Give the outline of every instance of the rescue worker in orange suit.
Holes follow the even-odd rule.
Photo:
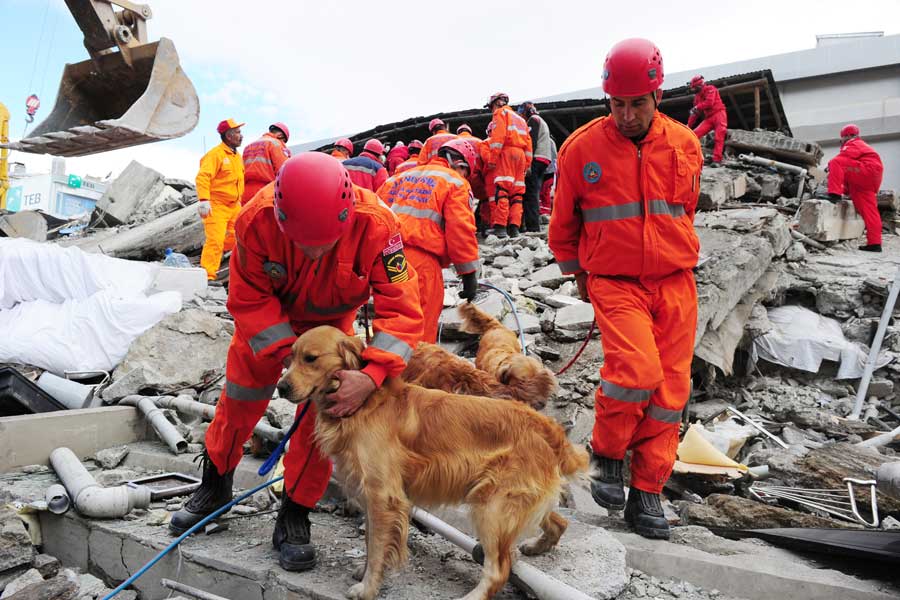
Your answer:
[[[439,150],[438,156],[427,163],[390,178],[378,191],[378,195],[389,205],[397,216],[405,245],[406,256],[417,275],[419,284],[419,297],[424,318],[423,342],[436,343],[439,321],[444,299],[444,284],[442,269],[452,264],[462,280],[461,298],[472,300],[477,292],[476,272],[478,267],[479,254],[472,203],[473,199],[468,178],[477,171],[478,155],[474,144],[469,140],[458,138],[445,143]]]
[[[378,140],[373,138],[367,141],[362,152],[358,156],[343,161],[343,165],[347,169],[354,184],[372,191],[377,191],[388,178],[387,170],[384,166],[381,157],[384,152],[384,145]]]
[[[320,325],[332,325],[351,335],[357,310],[373,296],[375,305],[374,338],[363,352],[364,368],[337,372],[340,388],[329,396],[331,417],[351,416],[388,377],[399,377],[423,332],[416,273],[407,267],[399,224],[394,214],[372,192],[353,185],[342,163],[323,153],[309,152],[294,156],[283,165],[274,183],[265,187],[242,210],[236,227],[238,242],[232,269],[227,308],[234,318],[235,330],[227,356],[225,385],[207,434],[201,486],[170,520],[169,531],[177,536],[231,500],[234,471],[242,457],[242,446],[264,413],[282,372],[292,359],[292,344],[300,333]],[[284,457],[285,474],[283,498],[272,537],[282,568],[293,571],[310,569],[316,564],[316,550],[310,539],[309,514],[326,489],[333,467],[314,441],[316,410],[305,413]]]
[[[551,136],[549,127],[539,114],[536,108],[532,102],[525,102],[518,107],[517,111],[526,121],[532,142],[533,152],[533,160],[525,176],[526,189],[523,201],[523,229],[528,232],[540,232],[540,194],[544,173],[550,164],[552,159],[555,143]]]
[[[469,179],[472,189],[473,195],[477,202],[476,217],[476,225],[480,234],[484,234],[490,219],[490,208],[486,199],[487,197],[484,181],[483,163],[479,159],[477,171],[470,175]],[[457,127],[456,132],[457,136],[473,142],[480,158],[481,155],[481,146],[484,142],[479,138],[474,136],[471,128],[467,123],[462,123]]]
[[[342,161],[348,159],[352,156],[354,148],[352,141],[347,138],[340,138],[335,142],[330,154],[334,157]]]
[[[258,140],[246,146],[243,153],[243,158],[245,177],[245,183],[242,203],[246,203],[263,187],[274,180],[277,173],[283,163],[292,155],[286,144],[289,138],[289,128],[281,122],[270,125],[269,130]]]
[[[865,251],[882,252],[882,221],[877,205],[877,194],[881,186],[883,174],[883,163],[877,152],[860,138],[860,131],[857,125],[849,124],[840,130],[841,146],[839,154],[828,162],[828,192],[832,199],[838,199],[845,194],[849,195],[857,211],[865,221],[867,243],[858,249]]]
[[[387,170],[389,176],[393,175],[397,166],[405,161],[409,158],[409,150],[402,141],[398,141],[392,149],[387,153]]]
[[[407,147],[409,154],[408,158],[397,166],[394,171],[394,175],[398,174],[415,167],[418,166],[418,157],[424,145],[420,140],[412,140]]]
[[[215,281],[223,254],[233,249],[235,241],[234,232],[235,221],[241,208],[241,200],[244,189],[244,167],[241,156],[237,149],[241,144],[243,139],[240,129],[244,124],[238,123],[231,118],[218,123],[217,130],[222,142],[213,148],[201,158],[199,170],[195,180],[198,199],[198,210],[204,225],[205,239],[201,254],[200,266],[207,271],[208,280]]]
[[[532,164],[532,143],[525,120],[508,106],[509,98],[505,93],[497,93],[491,96],[486,107],[492,109],[493,117],[488,127],[488,137],[481,146],[481,155],[485,165],[485,185],[490,207],[492,231],[498,238],[517,237],[522,224],[523,208],[522,204],[525,191],[525,174]]]
[[[449,132],[444,121],[438,118],[434,118],[429,123],[429,131],[431,135],[425,142],[423,148],[418,157],[418,165],[425,164],[437,156],[438,149],[445,143],[457,137],[457,136]]]
[[[692,128],[697,137],[701,138],[711,131],[715,132],[714,146],[712,160],[715,164],[722,161],[727,128],[727,110],[716,87],[710,84],[706,84],[704,78],[700,75],[695,75],[688,84],[695,94],[694,105],[691,109],[688,122],[688,127]]]
[[[699,141],[689,128],[656,110],[662,95],[663,63],[659,49],[646,39],[627,39],[613,46],[604,63],[603,88],[610,100],[611,116],[597,118],[575,131],[559,151],[557,167],[557,188],[549,229],[549,244],[563,273],[574,275],[582,298],[593,304],[604,353],[600,387],[595,396],[595,423],[592,436],[591,492],[597,504],[612,510],[625,509],[624,519],[643,537],[668,538],[669,530],[659,496],[675,462],[681,416],[691,388],[690,371],[697,320],[697,293],[692,269],[697,265],[699,244],[693,225],[703,159]],[[623,458],[631,450],[631,491],[626,502],[623,484]]]

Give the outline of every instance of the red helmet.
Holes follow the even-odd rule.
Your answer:
[[[342,148],[347,151],[348,155],[352,155],[354,147],[352,141],[347,138],[339,138],[333,145],[338,148]]]
[[[463,138],[456,138],[441,145],[438,151],[438,156],[445,156],[452,167],[460,160],[452,155],[457,152],[468,168],[471,176],[480,170],[480,158],[476,147],[469,139]],[[449,150],[454,152],[452,153],[445,153]]]
[[[840,137],[842,138],[860,135],[860,131],[858,126],[854,124],[847,124],[841,129],[840,133]]]
[[[377,156],[383,154],[385,149],[383,144],[378,139],[372,138],[367,141],[364,146],[364,151],[366,151],[376,155]]]
[[[354,210],[354,190],[348,173],[339,160],[320,152],[304,152],[286,160],[275,178],[274,197],[274,209],[278,227],[287,238],[303,246],[323,246],[335,241],[348,229]]]
[[[414,151],[417,153],[421,151],[424,145],[420,140],[414,139],[408,144],[408,148],[411,153]]]
[[[472,134],[472,130],[470,126],[468,124],[464,123],[462,124],[461,124],[457,127],[456,132],[458,134],[462,133],[464,131],[470,133],[468,134]]]
[[[631,38],[617,43],[609,52],[604,63],[603,78],[603,90],[608,96],[625,97],[641,96],[658,90],[663,83],[664,77],[662,56],[657,46],[649,40],[638,38]]]
[[[284,134],[286,143],[289,140],[290,134],[288,127],[284,123],[280,122],[276,122],[269,126],[270,133],[273,128],[280,130]]]
[[[439,118],[435,118],[430,121],[428,126],[429,132],[433,133],[437,128],[445,128],[446,124]]]
[[[509,103],[509,98],[507,94],[502,92],[498,92],[491,95],[488,102],[484,107],[489,108],[497,99],[502,99]]]
[[[704,77],[701,75],[696,75],[690,80],[689,87],[692,88],[701,87],[704,85],[705,81]]]

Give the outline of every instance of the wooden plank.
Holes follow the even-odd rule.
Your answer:
[[[772,93],[767,80],[762,80],[766,82],[765,83],[764,87],[771,111],[775,118],[776,123],[776,127],[780,130],[783,126],[782,118],[779,112]]]
[[[754,128],[759,130],[761,123],[760,91],[759,87],[755,87],[753,91],[754,95]],[[771,100],[769,105],[772,106]]]
[[[747,129],[748,125],[746,120],[733,94],[731,93],[725,93],[733,110],[737,115],[741,124],[743,129]]]

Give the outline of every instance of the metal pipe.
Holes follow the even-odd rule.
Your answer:
[[[87,517],[104,518],[118,518],[127,514],[134,508],[147,508],[151,500],[151,490],[145,486],[130,487],[125,485],[108,488],[101,487],[88,472],[81,462],[69,448],[61,447],[52,451],[50,455],[50,463],[63,484],[79,513]]]
[[[740,160],[757,166],[766,167],[783,171],[797,175],[806,175],[806,168],[779,161],[759,157],[752,154],[740,154],[739,157]]]
[[[68,511],[71,505],[71,500],[64,486],[60,484],[53,484],[45,491],[45,500],[49,511],[54,514],[63,514]]]
[[[791,236],[796,240],[815,249],[823,251],[827,250],[826,246],[791,228]]]
[[[900,289],[900,268],[898,268],[880,319],[877,331],[870,350],[864,373],[858,388],[854,408],[848,418],[855,420],[859,419],[868,388],[890,319],[894,309]],[[872,440],[867,440],[859,445],[865,444]]]
[[[168,421],[162,411],[154,402],[153,398],[144,396],[132,395],[122,399],[119,404],[123,405],[136,406],[144,415],[150,423],[157,434],[173,453],[178,454],[186,452],[188,444],[172,423]]]
[[[872,448],[877,448],[888,444],[894,441],[895,439],[900,438],[900,427],[898,427],[893,430],[854,444],[859,447]]]
[[[725,410],[730,412],[761,433],[776,443],[784,449],[788,449],[790,447],[784,441],[767,430],[758,423],[757,423],[732,406],[727,406]]]
[[[215,406],[199,402],[186,395],[181,395],[177,397],[165,396],[152,399],[156,406],[175,410],[179,412],[192,415],[210,421],[215,417]],[[254,428],[254,433],[265,440],[277,443],[283,439],[285,431],[279,428],[273,427],[263,418]]]
[[[197,588],[164,578],[163,578],[158,582],[164,587],[200,600],[229,600],[229,599]]]
[[[900,461],[896,462],[884,463],[876,470],[876,480],[879,491],[895,499],[900,499]]]
[[[574,588],[558,580],[523,561],[519,560],[512,564],[510,581],[527,592],[532,594],[540,600],[594,600],[593,598]],[[417,507],[412,507],[411,516],[431,530],[436,532],[449,541],[471,555],[475,549],[477,544],[474,539],[431,514]]]

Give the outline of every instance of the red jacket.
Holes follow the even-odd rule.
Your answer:
[[[282,164],[291,156],[291,152],[283,142],[270,133],[265,133],[260,139],[246,146],[243,152],[244,175],[245,183],[242,202],[247,202],[263,187],[274,179]]]
[[[387,170],[389,176],[393,175],[397,166],[405,161],[409,158],[409,151],[408,147],[404,145],[405,146],[396,146],[390,150],[387,156]]]
[[[364,151],[356,157],[343,161],[343,165],[348,171],[352,182],[359,186],[374,192],[384,183],[388,176],[387,171],[381,162],[372,153]]]
[[[703,119],[708,118],[719,112],[725,112],[726,108],[720,97],[718,89],[714,86],[706,83],[694,97],[694,107],[696,111],[690,115],[688,125],[689,127],[693,127],[694,123],[701,119],[700,112]]]
[[[557,185],[549,231],[549,245],[563,273],[569,274],[584,271],[597,275],[653,281],[697,265],[699,242],[693,227],[693,220],[699,192],[699,177],[703,161],[699,141],[689,128],[657,111],[647,134],[637,145],[620,133],[612,117],[595,119],[574,132],[559,151],[557,167]]]
[[[355,186],[355,209],[350,226],[334,248],[318,260],[309,260],[299,248],[282,234],[276,223],[273,206],[274,184],[269,184],[241,209],[235,227],[237,242],[231,262],[229,293],[227,307],[235,322],[236,335],[243,339],[257,356],[273,356],[281,361],[289,354],[297,333],[325,323],[342,322],[349,328],[358,309],[373,295],[376,311],[373,342],[363,351],[363,359],[369,363],[363,370],[380,386],[385,376],[399,376],[421,337],[423,329],[416,274],[407,269],[398,222],[393,213],[371,192]]]

